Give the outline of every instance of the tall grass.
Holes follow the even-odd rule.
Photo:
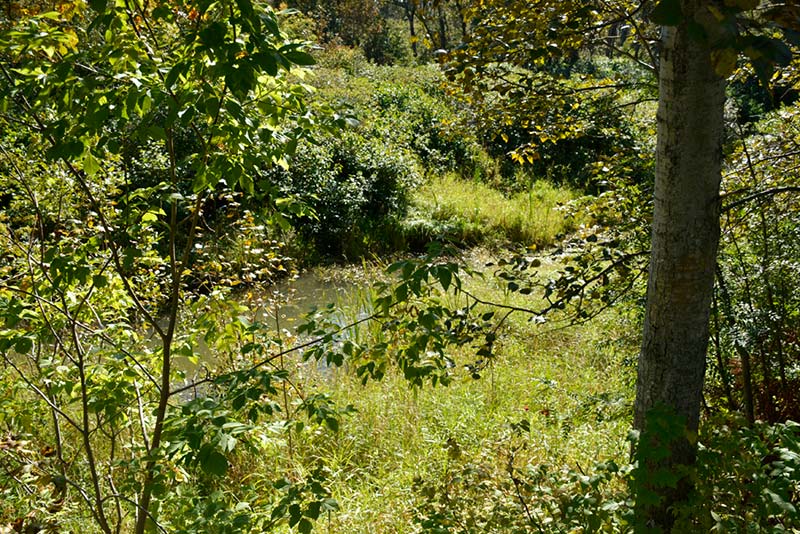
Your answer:
[[[535,181],[527,191],[515,193],[509,196],[481,182],[460,179],[451,173],[432,178],[414,194],[415,216],[418,220],[427,220],[440,223],[443,233],[449,233],[453,239],[470,245],[484,241],[499,243],[510,242],[541,248],[554,244],[558,236],[574,229],[577,222],[565,216],[559,208],[577,196],[573,191],[542,181]]]
[[[336,436],[305,434],[296,445],[296,460],[301,466],[322,462],[328,470],[331,488],[342,509],[321,522],[318,530],[332,534],[405,534],[423,531],[415,519],[419,506],[429,498],[424,488],[462,471],[485,483],[488,490],[469,493],[469,501],[452,504],[478,510],[496,498],[488,488],[500,486],[508,476],[507,465],[520,436],[512,437],[514,424],[527,420],[530,428],[520,439],[525,448],[515,452],[517,464],[547,465],[556,470],[566,466],[591,468],[594,463],[612,458],[623,461],[626,451],[624,438],[629,427],[632,370],[622,363],[637,350],[628,340],[625,325],[613,316],[566,330],[553,330],[551,325],[532,325],[523,317],[513,318],[501,329],[494,364],[476,381],[466,369],[453,368],[454,382],[446,387],[411,389],[400,372],[389,372],[382,381],[363,384],[349,369],[299,364],[304,389],[327,392],[341,405],[353,405],[357,411],[344,419]],[[489,277],[469,279],[469,289],[485,298],[516,304],[521,295],[508,295]],[[357,290],[339,301],[340,309],[356,318],[362,313],[369,293]],[[475,350],[469,346],[451,350],[454,361],[470,361]],[[358,335],[364,340],[380,334],[380,323],[366,325]]]

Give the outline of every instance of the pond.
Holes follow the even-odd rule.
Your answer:
[[[314,310],[332,304],[348,309],[350,318],[368,313],[369,302],[368,295],[371,282],[370,269],[366,267],[345,266],[341,267],[309,270],[289,279],[281,281],[267,289],[257,300],[263,303],[257,311],[255,318],[267,324],[271,323],[279,330],[285,329],[295,335],[297,325],[302,323],[307,314]],[[342,317],[343,325],[346,317]]]

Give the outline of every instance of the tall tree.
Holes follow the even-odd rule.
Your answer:
[[[223,476],[229,465],[217,446],[195,441],[188,456],[167,444],[179,442],[185,425],[174,423],[184,404],[177,385],[179,349],[193,344],[186,299],[205,207],[221,192],[239,188],[248,194],[272,191],[260,178],[264,166],[284,163],[300,139],[316,128],[314,114],[306,104],[307,90],[289,82],[289,73],[314,62],[299,43],[290,42],[280,29],[276,12],[258,0],[117,2],[59,2],[58,11],[42,12],[40,2],[31,3],[7,20],[0,16],[0,122],[15,125],[0,136],[1,173],[10,175],[28,206],[21,211],[33,214],[30,232],[2,229],[6,249],[20,252],[17,260],[3,256],[14,276],[1,281],[0,314],[7,315],[9,303],[31,311],[23,324],[2,322],[0,357],[14,369],[35,399],[51,409],[61,475],[79,493],[79,500],[100,533],[166,531],[165,523],[190,519],[185,509],[173,514],[166,502],[177,493],[167,490],[188,479],[170,477],[172,462],[197,461],[205,473]],[[126,172],[131,146],[149,147],[161,154],[146,163],[157,187]],[[64,207],[86,232],[71,235],[60,216],[43,209],[54,183],[66,193]],[[70,383],[65,394],[37,357],[47,352]],[[79,435],[80,450],[67,461],[61,427]],[[142,319],[158,341],[158,349],[140,339]],[[126,467],[119,464],[122,435],[132,454]],[[27,366],[14,363],[29,354],[38,364]],[[130,433],[126,422],[139,420],[139,430]],[[59,177],[47,185],[37,181],[48,176]]]
[[[642,481],[638,509],[642,523],[670,530],[673,520],[670,506],[685,493],[688,479],[678,474],[677,466],[694,464],[708,340],[708,327],[719,233],[719,213],[725,93],[725,82],[712,65],[710,40],[691,35],[690,23],[713,17],[709,9],[718,2],[700,0],[684,0],[679,4],[683,15],[678,25],[664,27],[660,58],[657,156],[650,268],[642,346],[639,358],[634,426],[642,432],[639,452]],[[657,416],[679,419],[682,431],[669,436],[663,429],[672,427],[652,420]],[[652,502],[641,494],[649,490],[655,493]],[[669,455],[652,454],[667,447]],[[661,467],[666,469],[664,477],[659,476]]]
[[[411,42],[411,46],[414,57],[418,57],[418,40],[416,28],[417,8],[417,2],[414,0],[392,0],[391,5],[395,6],[402,9],[403,15],[408,24],[409,35]]]
[[[661,24],[658,121],[654,207],[649,274],[642,346],[639,357],[634,425],[640,432],[637,523],[670,532],[677,518],[675,507],[691,487],[690,468],[695,461],[709,337],[709,325],[720,231],[720,194],[726,77],[732,72],[740,55],[745,55],[766,84],[777,66],[787,66],[793,54],[789,47],[799,20],[796,8],[787,4],[746,0],[661,0],[652,13],[655,22]]]
[[[768,81],[776,64],[787,64],[793,54],[783,40],[791,41],[798,24],[798,10],[792,4],[751,0],[662,0],[658,2],[512,2],[474,0],[471,15],[478,23],[463,48],[452,53],[450,75],[481,99],[493,94],[505,97],[506,109],[523,109],[534,112],[516,119],[531,132],[533,141],[512,151],[519,162],[535,160],[535,142],[544,128],[553,128],[552,116],[557,116],[566,95],[598,88],[619,87],[586,77],[577,82],[546,67],[599,43],[638,62],[658,67],[658,122],[653,225],[647,299],[637,382],[634,425],[641,435],[638,447],[639,467],[636,475],[637,521],[639,528],[672,531],[678,503],[690,487],[690,466],[694,464],[709,333],[709,319],[719,234],[720,193],[726,76],[735,68],[739,56],[745,54],[763,81]],[[608,28],[620,27],[621,21],[646,46],[648,61],[641,62],[641,54],[627,52],[607,36]],[[558,136],[580,135],[580,130],[562,126]],[[660,37],[654,40],[656,25],[661,25]]]

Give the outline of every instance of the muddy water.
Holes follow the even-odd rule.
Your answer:
[[[343,312],[327,317],[343,326],[358,318],[364,317],[369,313],[366,295],[371,284],[370,279],[375,274],[368,275],[365,269],[360,267],[342,267],[330,269],[316,269],[308,271],[259,291],[251,290],[247,296],[240,296],[242,303],[249,307],[248,320],[260,322],[269,329],[278,332],[291,345],[302,343],[303,339],[297,335],[297,327],[305,322],[308,314],[315,309],[321,309],[332,303]],[[211,349],[202,337],[195,340],[194,353],[200,358],[196,364],[183,357],[176,357],[175,364],[182,377],[172,385],[180,389],[204,377],[208,370],[227,368],[231,363]],[[181,393],[182,398],[187,399],[202,393],[202,387]],[[151,340],[155,346],[157,342],[154,336]]]
[[[357,273],[351,267],[344,270],[314,270],[305,272],[292,279],[281,281],[263,292],[259,300],[263,303],[256,315],[258,321],[273,325],[280,330],[286,329],[295,334],[297,325],[302,323],[308,313],[315,309],[323,308],[329,304],[351,308],[368,286],[367,280],[363,273]]]
[[[345,266],[339,267],[313,269],[260,290],[251,290],[245,299],[243,296],[241,302],[250,307],[249,320],[261,323],[269,329],[294,338],[296,342],[303,342],[297,336],[297,328],[306,321],[308,314],[317,309],[323,309],[332,303],[338,311],[327,318],[343,326],[366,316],[371,313],[368,295],[373,281],[381,274],[379,269],[367,266]],[[208,363],[214,361],[214,356],[207,347],[197,347],[202,360]]]

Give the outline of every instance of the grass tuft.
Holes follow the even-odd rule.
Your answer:
[[[529,190],[512,194],[508,196],[484,183],[459,179],[454,174],[447,174],[432,179],[417,191],[414,197],[415,209],[407,221],[407,226],[418,233],[428,233],[432,237],[470,245],[485,242],[497,244],[510,242],[531,247],[541,248],[553,245],[559,236],[572,231],[576,226],[576,221],[567,218],[560,208],[576,196],[573,191],[542,181],[535,181]]]

